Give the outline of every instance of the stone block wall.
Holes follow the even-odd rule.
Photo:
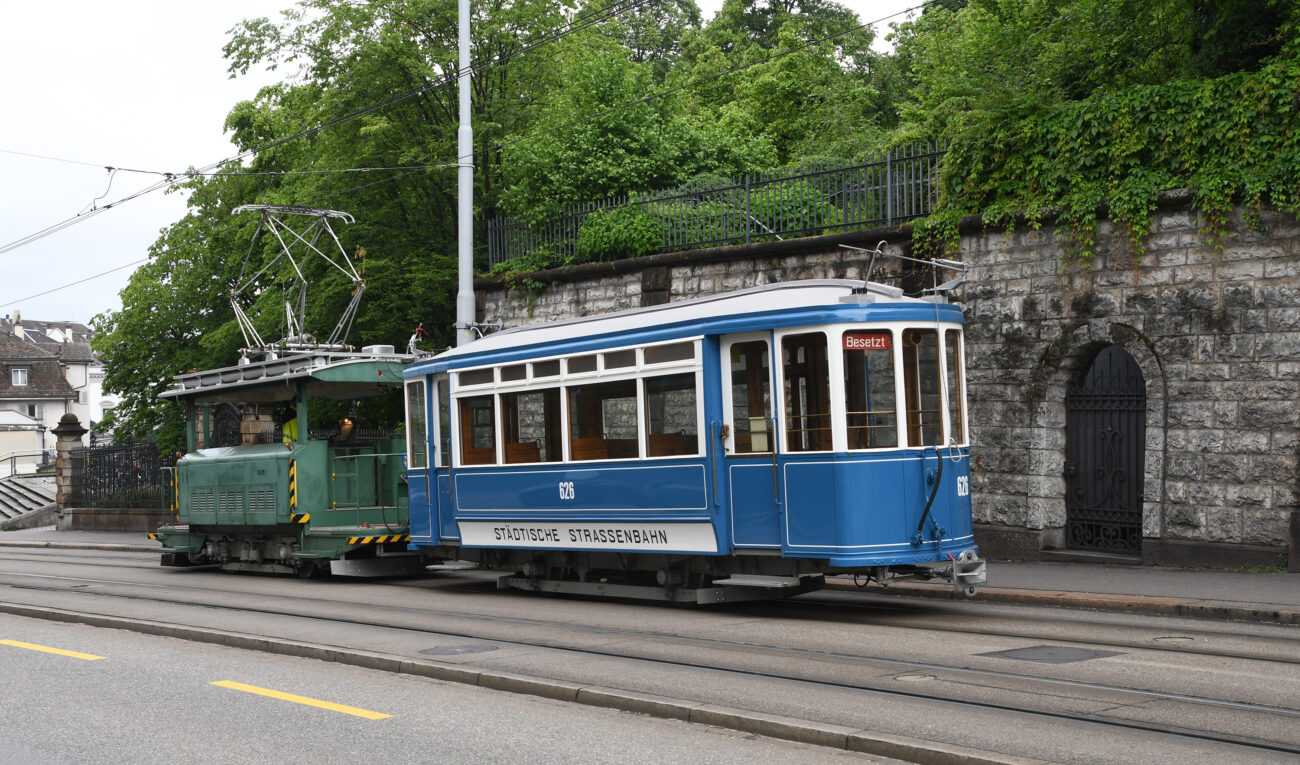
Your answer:
[[[1134,358],[1146,383],[1141,560],[1148,563],[1229,566],[1300,566],[1300,411],[1300,225],[1294,216],[1267,209],[1253,222],[1238,210],[1219,250],[1206,245],[1197,213],[1176,196],[1159,209],[1139,260],[1102,219],[1094,258],[1085,265],[1067,262],[1068,236],[1052,225],[994,232],[973,221],[963,229],[960,258],[969,265],[968,282],[954,298],[965,308],[977,539],[990,556],[1037,559],[1066,545],[1066,392],[1103,348],[1118,344]],[[534,297],[480,281],[482,317],[508,326],[613,311],[781,281],[811,278],[864,278],[870,256],[839,245],[869,248],[884,240],[893,252],[910,250],[910,229],[901,227],[578,266],[544,276],[553,285]],[[873,279],[910,288],[896,262],[887,261],[873,273]]]

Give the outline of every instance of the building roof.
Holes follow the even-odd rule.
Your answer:
[[[20,322],[24,331],[24,339],[35,344],[57,344],[65,342],[88,343],[92,335],[92,330],[82,323],[70,321],[45,321],[20,317]],[[0,332],[13,335],[15,327],[12,314],[0,318]]]
[[[10,334],[0,332],[0,361],[54,359],[54,353]]]
[[[14,400],[61,399],[76,397],[75,391],[64,377],[59,359],[52,353],[11,335],[0,333],[0,399]],[[28,368],[27,385],[14,386],[11,371],[15,367]]]

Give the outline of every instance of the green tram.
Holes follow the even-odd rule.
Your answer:
[[[359,429],[353,419],[344,418],[337,429],[308,433],[308,410],[317,400],[351,401],[384,394],[400,395],[403,365],[411,358],[394,353],[392,346],[368,346],[359,353],[297,351],[255,362],[243,357],[237,366],[178,375],[175,387],[161,395],[183,404],[187,419],[187,452],[167,474],[170,497],[162,525],[150,537],[160,541],[163,566],[217,565],[226,570],[300,574],[305,577],[330,573],[354,576],[396,575],[423,571],[419,554],[408,551],[410,529],[402,436]]]

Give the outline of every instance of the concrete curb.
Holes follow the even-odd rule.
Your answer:
[[[734,708],[638,693],[624,690],[481,669],[427,660],[283,639],[119,617],[82,614],[61,609],[0,603],[0,613],[134,632],[309,659],[469,685],[717,727],[796,742],[906,760],[923,765],[1037,765],[1045,761],[958,746]]]
[[[1292,606],[1251,603],[1242,603],[1190,598],[1045,590],[1033,590],[989,587],[981,588],[973,600],[944,586],[901,584],[888,587],[859,588],[850,581],[827,580],[827,588],[840,591],[855,591],[870,595],[897,598],[919,598],[1035,606],[1045,606],[1212,620],[1264,622],[1293,626],[1300,625],[1300,610]]]

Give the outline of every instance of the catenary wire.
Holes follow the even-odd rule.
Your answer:
[[[432,83],[427,83],[382,100],[364,108],[262,146],[247,150],[231,158],[180,174],[166,174],[166,179],[131,195],[1,247],[0,254],[36,241],[118,205],[173,184],[178,176],[188,177],[226,175],[280,175],[318,173],[363,172],[390,170],[406,170],[399,175],[333,194],[325,198],[331,198],[395,180],[422,170],[453,167],[456,163],[388,168],[358,168],[310,171],[240,172],[231,173],[211,172],[217,168],[322,131],[341,123],[373,112],[443,84],[447,84],[460,74],[458,70]],[[594,120],[622,110],[686,90],[866,29],[890,19],[931,5],[938,0],[928,0],[920,4],[824,37],[809,41],[799,46],[604,110],[595,114],[508,141],[501,142],[486,150],[492,151]],[[489,61],[485,66],[500,65],[543,44],[539,41],[507,56]],[[563,34],[551,34],[552,42],[595,23],[591,21],[581,28],[570,23]],[[627,5],[629,10],[650,0],[635,0]],[[47,294],[81,283],[75,282],[43,293]],[[606,19],[623,10],[615,4]]]

